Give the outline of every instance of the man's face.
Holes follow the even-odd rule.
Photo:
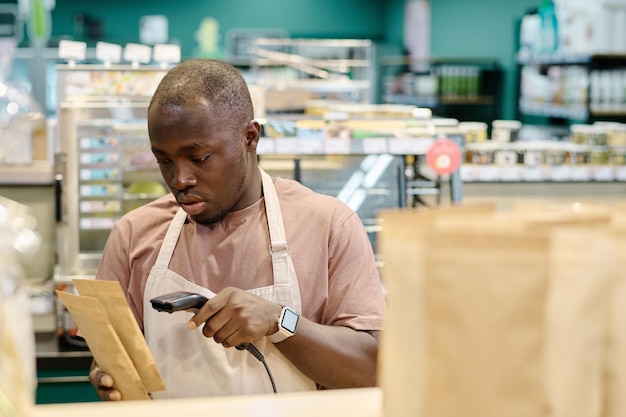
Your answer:
[[[248,126],[243,126],[238,130],[222,120],[208,104],[181,105],[152,105],[148,115],[148,127],[152,150],[160,167],[163,178],[181,206],[196,222],[203,224],[213,224],[223,219],[228,212],[243,208],[249,203],[246,193],[249,187],[250,168],[254,154],[249,152],[246,138]]]

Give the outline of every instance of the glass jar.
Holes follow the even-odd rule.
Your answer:
[[[459,130],[465,135],[466,143],[484,143],[487,139],[487,134],[488,124],[481,122],[460,122],[458,125]]]
[[[494,120],[492,123],[492,140],[498,142],[517,142],[519,132],[522,126],[522,122],[515,120]]]

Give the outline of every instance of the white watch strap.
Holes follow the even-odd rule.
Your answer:
[[[291,332],[284,327],[283,327],[282,323],[287,310],[292,314],[297,314],[292,310],[284,306],[278,320],[278,331],[273,334],[268,336],[269,340],[273,343],[277,343],[281,342],[290,337],[293,336],[294,333]]]

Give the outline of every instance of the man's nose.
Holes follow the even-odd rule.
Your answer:
[[[174,171],[174,175],[171,181],[171,186],[176,189],[181,190],[197,185],[197,180],[190,169],[183,164],[175,167]]]

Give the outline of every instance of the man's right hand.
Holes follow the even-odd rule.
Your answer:
[[[99,397],[102,401],[118,401],[122,399],[120,391],[112,388],[114,385],[113,379],[110,375],[103,372],[101,370],[98,366],[94,364],[91,369],[89,375],[89,379],[92,384],[96,389]]]

